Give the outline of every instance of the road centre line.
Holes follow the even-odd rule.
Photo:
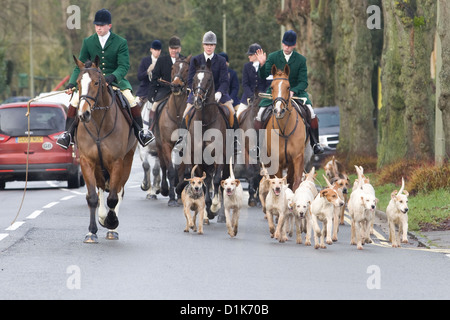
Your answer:
[[[44,210],[37,210],[35,211],[25,218],[28,219],[34,219],[38,217],[43,211]]]
[[[46,209],[47,209],[52,207],[59,203],[60,202],[52,202],[44,206],[42,207]]]
[[[2,233],[1,235],[0,233],[0,241],[4,239],[8,236],[10,235],[6,233]]]
[[[12,231],[16,230],[26,222],[23,221],[17,221],[15,222],[7,228],[4,230],[8,231]]]

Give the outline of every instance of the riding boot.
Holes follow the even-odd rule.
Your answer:
[[[74,136],[75,130],[77,125],[76,118],[76,111],[77,109],[71,105],[69,105],[69,109],[68,109],[66,122],[65,129],[66,131],[62,133],[59,137],[56,142],[56,144],[63,148],[67,150],[69,146],[73,141],[72,137]]]
[[[141,112],[140,107],[137,106],[130,108],[133,119],[132,125],[134,130],[134,133],[140,144],[145,147],[146,146],[154,140],[155,138],[153,134],[150,130],[143,129],[143,121],[141,116]]]
[[[173,148],[173,152],[178,153],[178,154],[181,158],[183,155],[183,151],[185,147],[186,143],[187,129],[185,118],[183,118],[179,130],[184,133],[182,134],[180,134],[178,139],[175,143],[174,147]]]
[[[315,118],[311,119],[310,124],[310,143],[313,149],[314,154],[322,154],[324,151],[323,147],[319,144],[319,134],[318,121],[318,117],[316,116]]]
[[[149,116],[149,129],[152,133],[153,131],[153,130],[155,123],[155,116],[156,112],[151,110]]]

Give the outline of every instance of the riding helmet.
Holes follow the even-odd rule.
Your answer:
[[[95,15],[95,18],[93,23],[96,25],[108,25],[112,23],[112,17],[110,12],[106,9],[102,9],[98,11],[97,11]]]
[[[256,51],[262,49],[262,47],[257,43],[253,43],[255,44],[251,44],[248,49],[247,54],[249,56],[256,54]]]
[[[209,31],[205,33],[203,37],[203,44],[217,44],[217,39],[216,34],[211,31]]]
[[[287,31],[286,31],[283,37],[282,43],[286,45],[287,46],[292,46],[296,45],[297,39],[297,35],[293,30],[289,30]]]

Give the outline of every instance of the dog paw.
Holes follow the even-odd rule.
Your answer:
[[[305,246],[311,246],[311,242],[309,241],[305,241]]]
[[[358,244],[357,247],[358,250],[363,250],[363,246],[360,244]]]

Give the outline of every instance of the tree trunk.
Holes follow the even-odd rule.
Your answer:
[[[336,102],[340,109],[340,117],[341,121],[338,151],[343,154],[347,154],[347,161],[354,156],[376,156],[376,131],[373,120],[374,104],[371,92],[372,74],[374,66],[372,55],[371,32],[367,27],[367,1],[337,0],[335,4],[333,19],[333,41],[335,45],[335,76]]]
[[[449,160],[450,154],[450,36],[449,32],[450,28],[450,3],[446,0],[439,0],[440,9],[438,13],[439,16],[437,29],[438,35],[441,41],[441,51],[440,53],[442,61],[442,67],[440,72],[437,76],[437,83],[440,87],[440,94],[437,98],[438,106],[442,113],[442,118],[445,141],[445,158]]]
[[[430,56],[433,49],[433,44],[435,29],[436,1],[424,0],[418,0],[413,3],[409,2],[388,0],[383,2],[385,36],[382,63],[382,108],[379,113],[379,124],[380,122],[378,153],[378,167],[383,166],[404,158],[414,159],[427,161],[432,159],[433,155],[434,109],[432,81],[430,75]]]

